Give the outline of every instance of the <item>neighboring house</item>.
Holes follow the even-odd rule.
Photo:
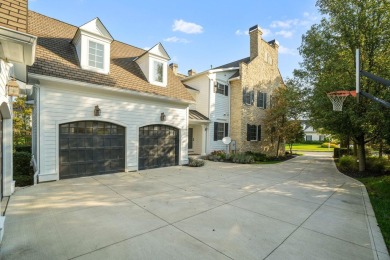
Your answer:
[[[97,18],[79,27],[30,11],[28,27],[30,33],[38,36],[38,40],[35,64],[28,69],[29,81],[34,84],[33,137],[33,155],[36,160],[38,181],[42,182],[74,177],[186,164],[188,163],[187,140],[189,105],[195,101],[181,82],[168,67],[167,63],[170,58],[160,42],[148,51],[114,40],[101,21]]]
[[[270,103],[273,90],[284,85],[278,66],[278,44],[275,40],[267,42],[262,39],[262,31],[257,25],[250,28],[250,56],[197,74],[189,70],[189,75],[182,80],[197,102],[189,107],[195,113],[203,115],[201,119],[190,116],[189,133],[193,132],[193,144],[189,139],[189,151],[199,154],[206,154],[216,150],[225,150],[226,146],[222,141],[223,137],[229,136],[233,141],[230,148],[239,152],[251,151],[270,154],[275,152],[276,144],[265,135],[263,120],[265,116],[265,110],[270,107]]]
[[[305,141],[324,141],[325,139],[325,135],[323,134],[318,133],[309,123],[307,120],[302,120],[301,122],[303,130],[304,130],[304,137]]]
[[[12,108],[13,96],[18,96],[18,91],[11,93],[13,88],[15,90],[19,89],[26,90],[26,65],[33,65],[35,56],[36,37],[26,33],[27,31],[27,0],[5,0],[0,2],[0,97],[0,198],[3,199],[3,196],[10,196],[13,192],[14,188],[13,175],[13,139]],[[0,242],[2,238],[4,219],[3,212],[0,213]]]

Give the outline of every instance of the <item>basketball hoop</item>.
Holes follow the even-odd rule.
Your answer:
[[[336,91],[328,93],[327,94],[328,97],[331,101],[333,105],[333,111],[342,111],[343,104],[345,100],[348,96],[352,96],[355,97],[356,95],[356,91],[345,91],[341,90],[343,91]]]

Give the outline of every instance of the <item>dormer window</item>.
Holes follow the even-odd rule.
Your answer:
[[[99,69],[103,69],[104,67],[104,45],[102,44],[96,43],[98,42],[89,41],[89,66],[94,67]]]
[[[156,86],[162,87],[166,87],[168,82],[168,66],[167,62],[171,59],[170,58],[161,43],[159,43],[135,59],[135,61],[139,66],[149,83]]]
[[[109,74],[110,64],[110,46],[113,39],[110,34],[101,22],[99,18],[96,18],[80,27],[79,27],[72,41],[74,45],[79,59],[80,65],[82,69],[104,74]]]
[[[154,66],[153,73],[154,81],[158,82],[163,83],[164,68],[164,64],[163,63],[158,61],[154,61]]]

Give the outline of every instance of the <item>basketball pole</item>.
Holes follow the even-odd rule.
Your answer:
[[[356,65],[356,95],[357,103],[359,103],[360,99],[360,53],[359,49],[356,49],[356,54],[355,59],[356,59],[355,63]]]

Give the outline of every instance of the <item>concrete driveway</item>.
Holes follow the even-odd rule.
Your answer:
[[[5,234],[1,249],[1,259],[198,259],[390,259],[364,187],[358,182],[337,172],[329,153],[313,153],[284,163],[269,165],[244,165],[208,162],[203,168],[175,167],[147,170],[135,173],[123,173],[66,180],[43,184],[19,190],[12,196],[6,213]]]

